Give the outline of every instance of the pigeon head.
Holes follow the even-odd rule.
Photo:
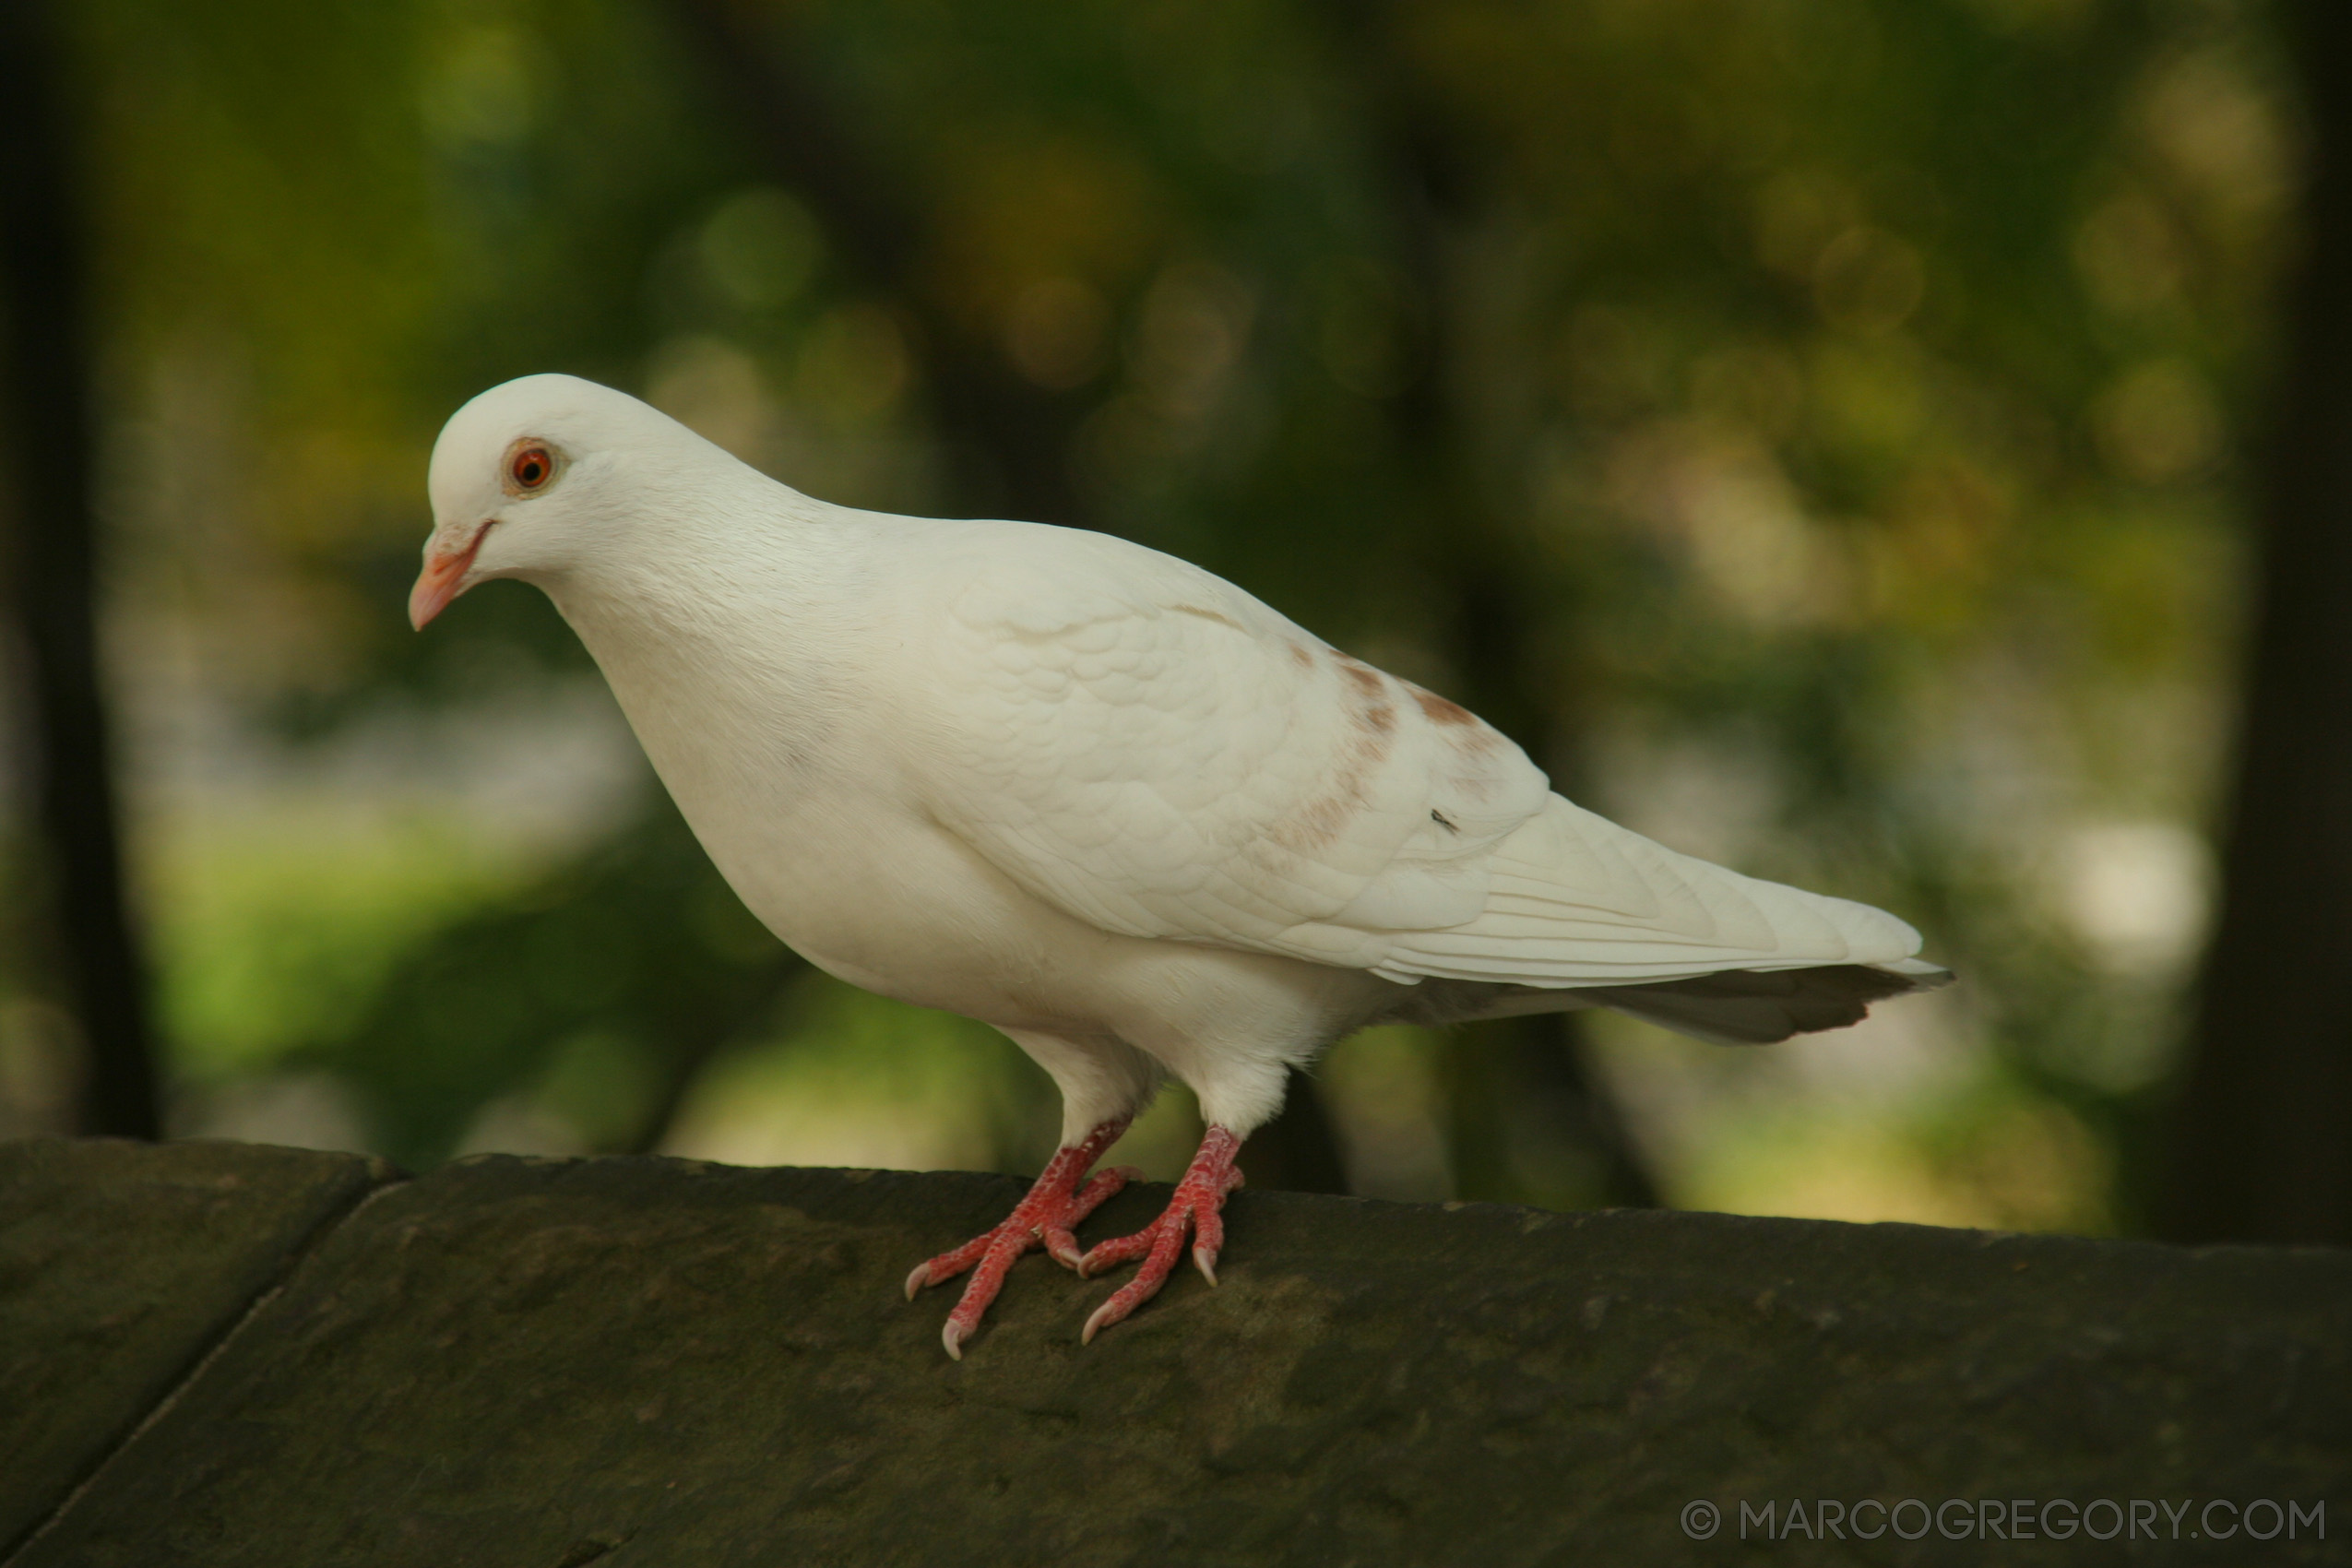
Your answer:
[[[409,605],[410,622],[420,630],[463,592],[482,580],[513,576],[547,586],[613,547],[644,515],[631,501],[649,479],[734,461],[671,419],[630,396],[576,377],[548,373],[513,380],[485,391],[458,410],[444,427],[432,456],[429,484],[435,523]]]

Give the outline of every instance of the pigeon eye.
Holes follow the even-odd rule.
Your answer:
[[[515,451],[509,461],[508,472],[513,487],[519,493],[534,492],[543,487],[554,475],[556,462],[551,451],[543,445],[527,445]]]

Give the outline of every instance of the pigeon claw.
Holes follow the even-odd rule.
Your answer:
[[[1123,1302],[1121,1298],[1128,1293],[1123,1289],[1106,1301],[1087,1319],[1081,1333],[1082,1345],[1089,1344],[1100,1329],[1123,1320],[1133,1309],[1134,1303]]]
[[[921,1263],[909,1275],[905,1288],[910,1301],[924,1289],[970,1271],[972,1277],[942,1331],[943,1343],[950,1358],[961,1360],[961,1346],[972,1336],[1013,1265],[1025,1253],[1041,1244],[1055,1260],[1075,1267],[1081,1257],[1072,1229],[1121,1189],[1134,1172],[1123,1167],[1100,1172],[1080,1184],[1095,1159],[1126,1129],[1125,1118],[1097,1126],[1080,1144],[1062,1147],[1006,1220],[959,1247]]]
[[[1054,1227],[1046,1229],[1042,1233],[1044,1249],[1051,1259],[1059,1265],[1075,1271],[1082,1261],[1082,1254],[1075,1235],[1066,1228]]]
[[[1224,1240],[1221,1209],[1227,1195],[1242,1182],[1241,1173],[1233,1161],[1241,1141],[1221,1125],[1212,1125],[1164,1213],[1141,1231],[1099,1244],[1079,1260],[1081,1276],[1092,1276],[1133,1259],[1144,1259],[1136,1276],[1112,1294],[1087,1319],[1081,1332],[1082,1343],[1089,1343],[1101,1329],[1119,1324],[1158,1292],[1180,1262],[1188,1232],[1193,1240],[1192,1259],[1212,1287],[1218,1282],[1214,1267]]]

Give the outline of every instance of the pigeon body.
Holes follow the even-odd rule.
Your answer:
[[[1067,1263],[1069,1224],[1109,1193],[1083,1169],[1171,1073],[1194,1088],[1213,1132],[1238,1143],[1278,1110],[1288,1072],[1354,1028],[1607,1004],[1718,1041],[1762,1042],[1858,1021],[1872,1000],[1946,980],[1905,922],[1869,907],[1755,880],[1668,849],[1569,803],[1513,742],[1452,702],[1347,656],[1212,573],[1111,536],[1033,524],[910,518],[830,506],[778,484],[631,397],[573,377],[540,374],[492,388],[452,416],[430,472],[436,523],[410,610],[420,626],[475,581],[514,576],[542,587],[593,655],[665,785],[728,882],[775,934],[827,972],[875,992],[984,1020],[1014,1039],[1053,1076],[1064,1098],[1063,1159],[975,1265],[1041,1240]],[[1234,1172],[1206,1146],[1174,1240],[1194,1226],[1196,1259]]]

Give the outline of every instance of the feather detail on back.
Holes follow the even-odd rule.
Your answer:
[[[1295,956],[1372,972],[1407,988],[1431,980],[1540,991],[1652,986],[1718,974],[1894,964],[1918,951],[1917,932],[1871,907],[1766,883],[1674,852],[1559,798],[1517,746],[1461,707],[1333,649],[1239,589],[1192,565],[1105,536],[1018,525],[970,525],[931,564],[936,594],[921,611],[934,645],[924,663],[951,676],[915,729],[949,761],[956,789],[926,803],[938,820],[1027,890],[1107,931]],[[1730,992],[1605,1002],[1686,1027],[1720,1015],[1725,1038],[1763,1038],[1771,1008],[1811,1018],[1876,980],[1783,987],[1735,1009]]]
[[[1508,740],[1452,703],[1349,658],[1206,571],[1103,536],[1009,525],[974,536],[975,555],[942,564],[956,586],[929,622],[947,646],[927,662],[952,676],[917,728],[953,762],[956,790],[927,803],[939,820],[1027,889],[1109,931],[1282,954],[1360,969],[1382,962],[1389,931],[1438,929],[1475,920],[1489,901],[1483,854],[1544,808],[1549,781]]]

